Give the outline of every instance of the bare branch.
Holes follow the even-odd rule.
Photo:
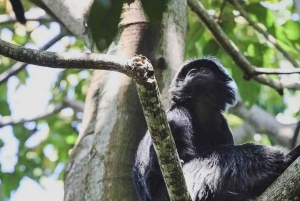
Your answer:
[[[84,103],[74,100],[64,99],[63,102],[55,105],[52,105],[48,106],[45,112],[34,117],[26,119],[27,118],[15,119],[17,118],[12,118],[9,116],[5,116],[0,119],[0,128],[9,125],[13,125],[20,124],[32,121],[36,121],[42,119],[44,119],[54,114],[59,112],[63,109],[69,107],[73,108],[75,110],[79,111],[83,111],[84,107]]]
[[[300,73],[300,69],[279,69],[263,68],[255,68],[254,70],[255,72],[250,76],[255,76],[259,74],[293,74]]]
[[[299,81],[295,83],[284,83],[283,86],[288,89],[295,90],[300,90],[300,82]]]
[[[8,69],[0,74],[0,84],[7,81],[11,76],[15,75],[25,68],[27,65],[27,63],[20,62],[16,62],[13,66]],[[66,35],[66,34],[63,30],[61,33],[56,36],[43,46],[40,50],[45,50],[49,48]]]
[[[46,14],[37,12],[25,12],[25,17],[27,21],[40,21],[40,22],[44,21],[49,22],[54,21],[51,17]],[[14,14],[3,14],[1,15],[0,16],[0,24],[5,24],[17,22],[17,21]]]
[[[239,4],[237,0],[226,0],[231,4],[239,11],[241,16],[245,18],[251,26],[264,36],[267,40],[273,44],[276,49],[282,53],[285,58],[291,62],[294,67],[299,67],[299,65],[297,61],[287,52],[277,43],[275,37],[274,37],[265,31],[260,27],[252,20],[248,14],[240,4]]]
[[[220,10],[219,16],[217,18],[217,23],[219,24],[222,20],[222,15],[225,8],[227,2],[225,1],[227,0],[223,0]]]
[[[37,121],[37,120],[46,118],[60,111],[67,106],[64,106],[66,105],[60,103],[60,104],[49,106],[48,107],[44,113],[31,118],[25,119],[27,118],[16,119],[9,116],[5,116],[1,118],[0,123],[0,128],[8,125],[12,125],[21,124],[27,122],[33,121]]]
[[[251,65],[249,61],[245,58],[243,54],[240,53],[238,49],[233,42],[229,40],[227,36],[223,31],[219,25],[215,22],[200,2],[196,0],[188,0],[188,4],[192,11],[194,11],[202,22],[211,32],[215,38],[218,43],[224,48],[224,50],[228,52],[231,57],[238,65],[243,71],[245,75],[245,79],[246,77],[247,79],[248,75],[252,75],[255,71],[254,67]],[[283,94],[283,87],[282,85],[279,81],[271,79],[265,75],[259,75],[253,78],[255,79],[255,80],[261,83],[269,86],[273,88],[278,91],[279,94]]]
[[[289,147],[290,145],[296,124],[283,124],[277,121],[275,117],[269,113],[258,106],[254,104],[251,109],[248,110],[244,104],[239,100],[237,105],[234,107],[229,109],[229,112],[241,118],[246,122],[244,124],[237,128],[239,130],[233,132],[235,138],[235,142],[241,143],[240,139],[244,139],[248,137],[249,133],[264,133],[278,140],[279,144],[285,147]]]
[[[63,100],[63,103],[72,108],[75,110],[82,112],[84,111],[84,103],[80,101],[76,100],[71,100],[66,98],[66,99]]]
[[[92,53],[59,53],[47,51],[43,51],[17,46],[13,44],[4,41],[0,39],[0,54],[10,58],[18,61],[41,66],[48,67],[56,68],[75,69],[88,69],[107,70],[120,72],[128,75],[128,68],[130,68],[127,64],[128,59],[120,57],[111,55]]]

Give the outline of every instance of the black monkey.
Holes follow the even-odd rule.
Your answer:
[[[182,161],[184,174],[187,182],[188,188],[194,201],[210,201],[208,200],[224,201],[230,200],[237,201],[243,201],[248,200],[257,196],[267,188],[299,155],[299,147],[294,151],[287,155],[279,149],[270,147],[250,144],[246,144],[238,146],[234,146],[233,139],[227,123],[222,113],[227,107],[234,104],[236,100],[235,83],[226,70],[217,59],[211,57],[207,57],[202,59],[191,60],[184,63],[172,84],[170,90],[173,103],[167,114],[168,121],[175,141],[179,156]],[[169,200],[166,188],[158,163],[149,132],[148,131],[140,143],[136,155],[133,171],[134,184],[140,200],[145,201],[167,201]]]
[[[12,5],[13,10],[15,14],[16,18],[20,23],[24,24],[26,23],[26,19],[24,14],[24,10],[21,0],[10,0],[10,1]]]
[[[226,121],[221,112],[228,106],[234,104],[236,100],[234,82],[222,66],[216,59],[210,58],[203,58],[205,59],[187,61],[182,67],[172,84],[170,92],[173,101],[171,107],[167,113],[167,116],[180,158],[185,163],[195,158],[201,153],[208,149],[221,145],[233,145],[233,138]],[[168,200],[166,193],[166,188],[161,173],[156,156],[149,133],[148,132],[139,145],[136,157],[135,164],[133,169],[135,186],[137,190],[141,200]]]

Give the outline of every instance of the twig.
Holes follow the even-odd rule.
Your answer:
[[[25,15],[26,20],[29,21],[41,21],[39,22],[46,21],[54,21],[51,17],[46,14],[42,14],[35,12],[26,12]],[[13,14],[3,14],[1,15],[0,16],[0,24],[5,24],[17,22],[17,20]]]
[[[84,111],[84,103],[80,101],[76,100],[71,100],[66,98],[66,99],[63,100],[63,103],[72,108],[75,110],[82,112]]]
[[[255,76],[259,74],[293,74],[300,73],[300,69],[278,69],[262,68],[255,68],[253,75],[250,76]]]
[[[226,0],[223,0],[220,10],[219,16],[217,18],[217,23],[220,24],[222,18],[221,18],[226,5]]]
[[[0,84],[7,81],[11,76],[15,75],[25,68],[27,65],[27,63],[20,62],[16,62],[13,66],[8,69],[0,74]],[[42,47],[41,46],[40,50],[47,50],[49,48],[66,35],[65,31],[63,31],[61,32]]]
[[[63,109],[69,107],[73,108],[75,110],[80,111],[82,112],[84,108],[84,103],[80,102],[81,101],[74,100],[64,99],[62,103],[57,104],[53,106],[49,106],[43,114],[40,114],[34,117],[26,119],[27,118],[15,119],[17,118],[12,118],[9,116],[5,116],[1,118],[0,119],[0,128],[9,125],[13,125],[20,124],[28,122],[35,121],[42,119],[44,119],[54,114],[59,112]]]
[[[296,147],[297,140],[300,132],[300,122],[299,120],[295,129],[293,137],[291,141],[291,144],[290,149],[292,149]]]
[[[296,82],[298,83],[289,83],[283,84],[284,87],[288,89],[295,90],[300,90],[300,82]]]
[[[60,103],[60,104],[55,105],[51,107],[51,106],[47,108],[46,112],[42,114],[40,114],[34,117],[26,119],[26,118],[17,119],[13,118],[9,117],[11,116],[5,117],[5,116],[1,118],[0,123],[0,128],[9,125],[13,125],[20,124],[32,121],[37,121],[37,120],[46,118],[50,116],[55,113],[59,112],[60,111],[67,106],[64,106],[66,105]]]
[[[248,76],[248,75],[252,75],[255,71],[254,67],[251,65],[249,61],[245,58],[243,54],[240,53],[238,49],[234,44],[233,42],[229,40],[227,36],[221,28],[212,18],[200,2],[196,0],[188,0],[188,4],[192,11],[198,16],[201,21],[210,31],[217,41],[231,57],[243,71],[244,72],[244,76],[247,80]],[[259,75],[254,77],[255,80],[261,83],[269,86],[273,88],[278,91],[278,93],[282,95],[283,93],[283,87],[281,83],[279,81],[272,79],[265,75]]]
[[[107,70],[120,72],[128,75],[128,70],[129,66],[127,64],[128,59],[121,57],[110,55],[94,53],[64,53],[66,52],[61,53],[46,51],[37,50],[28,48],[21,47],[4,41],[0,39],[0,54],[2,55],[18,61],[41,66],[46,67],[58,68],[71,69],[90,69]]]
[[[252,20],[248,14],[244,9],[237,1],[238,0],[226,0],[231,4],[239,11],[241,16],[245,18],[251,26],[264,36],[267,40],[273,44],[276,49],[282,53],[285,58],[291,62],[294,67],[300,67],[298,63],[295,59],[291,57],[289,53],[284,50],[276,41],[275,37],[274,37],[265,31],[260,27]]]

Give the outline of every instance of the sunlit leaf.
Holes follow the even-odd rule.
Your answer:
[[[243,74],[241,70],[236,68],[232,68],[233,76],[237,84],[239,93],[240,93],[242,100],[248,108],[251,108],[255,103],[258,99],[260,93],[261,87],[261,85],[254,81],[253,80],[249,81],[248,81],[243,78]]]
[[[288,39],[293,40],[300,40],[300,23],[298,22],[293,21],[289,21],[287,22],[283,25],[284,31],[285,32]]]

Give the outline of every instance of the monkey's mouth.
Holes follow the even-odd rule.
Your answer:
[[[207,81],[204,77],[200,76],[196,76],[198,77],[194,77],[194,80],[193,78],[192,83],[197,85],[200,84],[205,84]]]

